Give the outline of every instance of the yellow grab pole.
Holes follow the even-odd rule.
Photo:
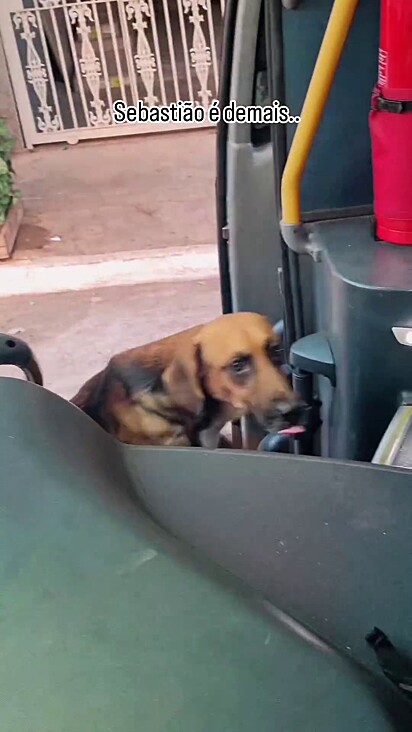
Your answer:
[[[324,109],[341,55],[353,18],[359,0],[335,0],[308,89],[301,114],[301,118],[295,133],[283,173],[281,187],[282,225],[297,225],[301,224],[300,186],[303,173]]]

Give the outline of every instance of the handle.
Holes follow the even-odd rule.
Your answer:
[[[28,380],[39,385],[43,386],[43,377],[39,365],[30,348],[25,342],[17,338],[4,334],[0,334],[0,365],[11,365],[20,368],[24,373]]]
[[[315,135],[319,126],[336,71],[353,18],[359,0],[335,0],[323,39],[301,113],[301,117],[294,136],[282,177],[281,192],[282,214],[282,225],[295,227],[301,225],[301,181],[304,169],[308,159]]]

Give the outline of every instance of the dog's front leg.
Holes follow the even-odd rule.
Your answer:
[[[215,427],[201,431],[199,435],[199,441],[202,447],[206,449],[233,449],[233,445],[231,441],[226,437],[222,435],[219,429]]]
[[[218,448],[223,449],[234,449],[233,443],[226,437],[222,435],[219,436],[219,441]]]
[[[202,430],[199,434],[199,440],[200,444],[203,448],[213,450],[218,448],[221,436],[219,427],[214,425]]]

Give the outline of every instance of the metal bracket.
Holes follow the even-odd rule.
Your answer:
[[[293,251],[298,254],[306,254],[312,257],[315,262],[319,262],[321,259],[321,249],[320,244],[315,244],[310,225],[306,224],[285,224],[281,221],[280,225],[282,236],[287,246]]]

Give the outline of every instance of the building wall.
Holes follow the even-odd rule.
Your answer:
[[[24,148],[24,144],[17,112],[12,88],[10,80],[2,41],[0,36],[0,117],[5,119],[11,132],[15,138],[15,149],[20,150]]]

